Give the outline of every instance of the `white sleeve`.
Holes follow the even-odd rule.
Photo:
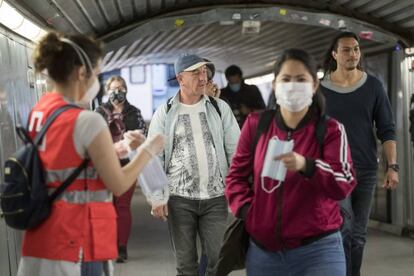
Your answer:
[[[83,110],[79,115],[76,121],[75,126],[73,137],[76,151],[82,157],[87,156],[87,149],[90,144],[94,139],[103,129],[108,127],[106,122],[103,117],[99,113],[87,110]]]

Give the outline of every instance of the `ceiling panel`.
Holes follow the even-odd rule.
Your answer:
[[[197,53],[214,60],[220,71],[231,63],[240,64],[248,75],[258,74],[270,69],[272,62],[283,49],[290,47],[301,47],[316,55],[321,59],[332,37],[344,28],[354,31],[368,38],[372,35],[372,40],[361,41],[365,53],[392,47],[399,41],[409,45],[414,45],[414,0],[309,0],[247,0],[243,1],[231,0],[215,0],[209,1],[191,0],[9,0],[7,1],[38,23],[48,28],[68,32],[78,32],[95,35],[105,41],[107,54],[104,59],[104,70],[110,70],[120,66],[144,63],[172,62],[181,54],[187,52]],[[242,35],[242,22],[251,18],[261,21],[260,33],[255,35]],[[241,13],[241,20],[233,19],[235,13]],[[308,19],[301,19],[305,14]],[[339,27],[344,22],[345,27]]]
[[[124,21],[129,22],[133,20],[136,13],[134,3],[133,5],[133,0],[114,0],[116,1],[116,5],[119,7],[120,15],[123,19]]]

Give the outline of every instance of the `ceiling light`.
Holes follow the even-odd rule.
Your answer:
[[[4,1],[3,0],[0,4],[0,23],[13,30],[17,28],[23,23],[24,17],[19,13],[12,7]]]
[[[27,38],[31,40],[33,40],[33,38],[37,37],[41,30],[41,29],[30,21],[26,19],[24,19],[23,22],[18,28],[12,30]]]
[[[3,0],[3,1],[0,0],[0,23],[6,27],[29,40],[36,42],[47,33],[47,32],[35,24],[30,20],[22,16],[18,11]]]

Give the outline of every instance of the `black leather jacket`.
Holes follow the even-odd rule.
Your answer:
[[[123,121],[126,127],[126,131],[139,129],[142,130],[144,135],[147,136],[148,130],[145,122],[143,118],[139,109],[132,105],[126,100],[124,106],[122,113],[123,117]],[[95,110],[97,112],[101,114],[108,123],[108,117],[106,113],[103,109],[102,106],[111,112],[113,112],[113,108],[112,104],[108,101],[109,102],[104,103]],[[126,165],[130,161],[127,159],[120,160],[122,166]]]

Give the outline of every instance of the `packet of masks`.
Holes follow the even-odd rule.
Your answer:
[[[292,140],[287,141],[281,140],[275,137],[269,140],[267,150],[263,167],[261,175],[262,179],[266,176],[275,180],[284,181],[286,174],[286,168],[282,161],[278,160],[274,160],[274,158],[282,154],[287,153],[292,151],[294,146],[294,141]]]
[[[169,198],[169,188],[168,186],[169,182],[161,163],[158,157],[154,156],[147,164],[142,171],[138,177],[138,183],[140,184],[142,191],[146,198],[149,203],[154,207],[161,205],[166,204]],[[135,150],[129,153],[129,157],[131,160],[136,153]]]

